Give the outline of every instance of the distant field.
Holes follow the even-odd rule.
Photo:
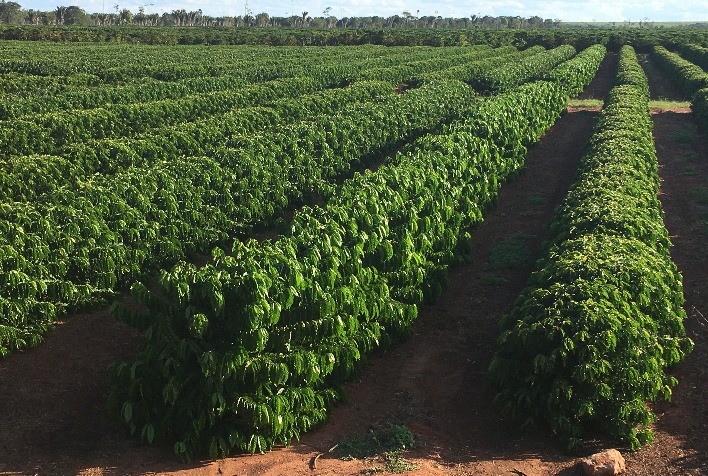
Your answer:
[[[464,474],[564,474],[576,462],[562,451],[589,453],[599,439],[626,452],[642,449],[631,474],[685,474],[705,468],[704,401],[708,271],[708,147],[708,52],[699,29],[608,32],[609,23],[567,23],[572,29],[541,33],[492,31],[486,41],[470,45],[460,32],[405,32],[391,41],[456,41],[455,46],[303,46],[302,36],[289,45],[128,44],[119,42],[0,41],[0,408],[4,416],[0,473],[99,474],[198,469],[216,459],[223,474],[302,474],[331,464],[327,474],[373,474],[371,455],[339,453],[359,433],[401,440],[391,449],[377,440],[374,451],[390,472],[458,468]],[[538,430],[519,433],[516,415]],[[637,37],[642,50],[622,42]],[[163,32],[183,41],[178,29]],[[292,32],[277,30],[277,42]]]
[[[606,22],[571,22],[561,21],[559,25],[566,28],[581,28],[585,27],[596,28],[676,28],[708,28],[708,21],[694,22],[696,21],[678,22],[670,22],[652,21],[644,22],[634,21],[630,22],[626,21]]]

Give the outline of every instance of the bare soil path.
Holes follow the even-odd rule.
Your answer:
[[[680,101],[686,99],[676,85],[665,75],[662,72],[648,54],[637,54],[639,62],[643,68],[647,77],[650,91],[650,99],[655,100]]]
[[[603,60],[597,73],[591,82],[577,98],[582,100],[591,99],[605,100],[604,99],[614,82],[618,64],[618,56],[616,53],[608,52]]]

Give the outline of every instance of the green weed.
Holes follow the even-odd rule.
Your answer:
[[[682,129],[672,132],[672,136],[675,142],[682,146],[691,146],[695,137],[693,133],[689,131]]]
[[[515,233],[504,240],[493,246],[490,254],[489,263],[490,268],[516,268],[530,264],[532,259],[531,253],[526,242],[531,236],[521,233]]]
[[[509,284],[508,280],[502,277],[494,275],[486,274],[482,279],[482,284],[488,286],[505,286]]]
[[[530,205],[542,205],[546,203],[548,198],[544,195],[539,193],[535,193],[535,194],[530,195],[527,200]]]
[[[695,201],[702,205],[708,205],[708,187],[703,186],[699,187],[696,187],[692,192],[693,197]]]
[[[336,449],[336,453],[339,458],[346,459],[360,459],[368,457],[387,453],[398,452],[413,447],[415,440],[414,435],[409,429],[404,426],[388,423],[386,427],[370,430],[367,434],[347,436],[339,442]]]

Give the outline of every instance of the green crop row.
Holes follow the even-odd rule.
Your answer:
[[[191,96],[180,99],[168,99],[145,103],[110,105],[106,107],[83,110],[61,111],[28,119],[14,119],[0,123],[0,146],[5,156],[32,154],[52,154],[73,145],[93,139],[127,136],[167,124],[193,121],[242,107],[266,104],[284,97],[296,96],[319,90],[331,85],[330,80],[319,81],[311,77],[294,77],[253,85],[241,88]]]
[[[529,81],[543,77],[547,72],[575,55],[576,51],[572,46],[567,45],[563,45],[543,53],[524,58],[517,62],[494,69],[483,74],[476,78],[472,83],[477,90],[488,93],[493,93],[508,90],[521,84]]]
[[[93,75],[108,83],[117,83],[142,78],[150,78],[167,81],[199,77],[218,76],[243,73],[255,77],[271,75],[273,71],[296,70],[301,76],[303,67],[336,62],[397,54],[400,50],[363,46],[354,48],[309,50],[301,48],[285,48],[281,49],[253,46],[235,49],[231,48],[189,47],[184,48],[168,47],[133,47],[122,45],[72,45],[13,43],[3,43],[0,47],[0,73],[22,73],[41,76]],[[463,48],[447,48],[450,54],[465,53]]]
[[[454,66],[441,71],[436,71],[420,74],[416,74],[413,78],[413,82],[441,81],[450,80],[457,80],[469,83],[473,83],[478,77],[491,71],[527,57],[534,56],[547,50],[540,46],[535,46],[519,52],[514,47],[504,47],[495,49],[500,53],[494,57],[481,59],[471,62]]]
[[[50,193],[59,186],[71,185],[95,172],[112,173],[128,166],[143,166],[160,161],[170,161],[180,156],[197,156],[213,154],[216,148],[233,147],[242,143],[246,135],[258,132],[275,131],[279,128],[287,128],[289,123],[312,120],[318,114],[327,114],[348,105],[393,93],[393,88],[384,83],[356,82],[348,88],[326,90],[298,100],[278,99],[285,91],[277,89],[278,81],[242,89],[241,93],[246,100],[268,104],[269,108],[262,107],[239,109],[190,123],[154,129],[131,138],[107,139],[66,145],[61,156],[39,155],[12,157],[0,161],[0,198],[17,201],[36,200],[39,195]],[[483,60],[489,68],[494,62],[494,58]],[[298,134],[308,134],[303,130]]]
[[[619,84],[609,94],[572,188],[554,217],[545,251],[510,314],[503,318],[497,350],[488,374],[499,391],[494,401],[508,414],[528,424],[545,423],[573,450],[578,450],[588,432],[600,429],[636,449],[653,439],[650,424],[655,418],[645,402],[669,398],[677,380],[666,371],[680,361],[693,345],[682,327],[685,316],[681,277],[669,254],[670,243],[658,197],[659,179],[646,91],[634,75],[629,75],[629,84]],[[623,49],[628,64],[634,51]]]
[[[423,137],[376,171],[357,174],[342,186],[323,207],[304,208],[295,215],[287,235],[275,241],[236,243],[230,255],[215,249],[214,263],[200,268],[182,263],[162,275],[156,288],[134,285],[133,294],[147,311],[132,306],[122,309],[123,318],[145,332],[145,345],[134,363],[117,365],[112,371],[113,389],[109,404],[143,440],[172,439],[177,453],[187,459],[207,452],[213,457],[226,455],[235,449],[258,452],[294,438],[325,419],[333,403],[341,399],[340,383],[350,377],[372,350],[405,336],[417,312],[414,305],[437,295],[445,283],[447,267],[469,243],[468,228],[481,220],[483,211],[492,203],[502,182],[523,164],[527,146],[547,130],[564,109],[567,96],[561,88],[550,83],[535,83],[484,101],[466,114],[469,119],[445,129],[440,135]]]
[[[29,75],[21,73],[6,73],[0,75],[0,92],[4,95],[11,95],[15,98],[20,97],[16,94],[23,94],[29,92],[32,94],[43,94],[50,95],[59,93],[63,91],[88,88],[92,88],[104,84],[97,76],[85,74],[77,74],[69,76],[45,76]]]
[[[0,122],[0,148],[4,156],[31,154],[55,154],[72,145],[94,139],[129,136],[148,129],[176,123],[189,122],[227,112],[236,108],[254,105],[266,105],[279,98],[296,96],[342,84],[349,74],[367,79],[381,77],[385,80],[404,79],[410,75],[409,68],[424,71],[446,66],[452,61],[465,62],[495,54],[494,49],[486,48],[475,48],[463,55],[454,55],[413,63],[383,71],[377,68],[353,74],[351,65],[342,64],[334,67],[314,68],[304,77],[295,77],[279,79],[260,84],[252,84],[245,87],[189,96],[178,99],[169,99],[133,104],[119,104],[84,110],[70,110]]]
[[[708,88],[705,88],[698,91],[694,94],[693,99],[691,105],[692,111],[701,127],[703,127],[704,131],[708,130]]]
[[[638,63],[636,53],[633,47],[626,45],[620,49],[618,56],[618,68],[615,81],[615,85],[630,85],[639,89],[645,96],[649,97],[649,89],[648,80],[641,65]]]
[[[592,79],[598,70],[605,56],[607,51],[605,47],[601,45],[594,45],[584,50],[571,59],[562,63],[550,71],[545,77],[546,79],[560,83],[567,90],[570,97],[574,97],[580,94],[588,83],[588,78]]]
[[[681,56],[699,66],[705,70],[708,70],[708,48],[699,45],[693,44],[683,44],[679,49]]]
[[[680,87],[686,97],[691,97],[691,107],[697,121],[702,127],[708,127],[708,73],[700,66],[684,59],[676,53],[671,52],[660,46],[656,46],[653,50],[653,56],[659,64],[672,78]],[[708,49],[697,47],[687,47],[682,49],[682,54],[695,60],[705,62],[708,56],[700,56],[701,53],[705,54]]]
[[[248,137],[256,135],[263,151],[274,150],[267,143],[297,141],[301,134],[308,135],[308,123],[312,123],[310,128],[323,127],[329,117],[338,111],[390,95],[389,104],[396,104],[394,87],[387,83],[361,82],[342,89],[330,89],[295,99],[280,99],[272,102],[271,107],[254,107],[239,109],[192,123],[155,129],[131,138],[98,140],[69,146],[64,156],[36,155],[13,157],[0,161],[0,199],[21,202],[46,202],[55,198],[54,193],[59,187],[76,187],[94,173],[114,174],[128,167],[144,167],[167,161],[173,162],[181,157],[214,155],[217,149],[242,146]],[[292,124],[305,121],[297,130],[289,134]],[[262,138],[269,131],[273,137]]]
[[[226,76],[190,78],[168,82],[153,80],[142,81],[138,84],[130,84],[118,86],[105,85],[92,88],[78,87],[64,91],[60,94],[40,95],[36,94],[26,98],[8,95],[0,99],[0,119],[18,118],[30,114],[47,113],[71,109],[89,109],[104,106],[108,104],[128,104],[169,99],[182,99],[187,96],[197,94],[210,93],[249,86],[249,79],[254,79],[248,67],[229,72]],[[322,80],[322,84],[342,84],[370,71],[384,67],[393,69],[400,65],[436,58],[453,58],[457,56],[457,49],[441,50],[437,52],[428,49],[421,51],[405,51],[395,50],[395,53],[369,58],[360,58],[345,54],[335,60],[308,66],[306,76]],[[464,53],[469,54],[479,50],[493,51],[490,47],[474,46]],[[405,74],[399,74],[397,78],[394,74],[393,82],[405,80]],[[280,75],[287,75],[290,71],[284,70]],[[271,79],[285,79],[277,76]],[[373,78],[377,75],[369,73]]]
[[[442,86],[424,86],[381,102],[365,103],[310,123],[294,124],[278,132],[231,137],[233,148],[218,149],[211,157],[174,156],[169,160],[123,168],[111,175],[96,174],[88,179],[54,189],[39,201],[0,203],[0,271],[0,312],[0,353],[38,343],[48,326],[65,306],[85,302],[147,272],[155,265],[166,265],[188,253],[203,250],[260,221],[271,219],[276,212],[354,168],[370,155],[379,153],[450,120],[475,101],[473,91],[462,83]],[[63,164],[47,167],[39,161],[49,174],[63,174]]]
[[[699,89],[708,88],[708,74],[700,67],[684,59],[679,55],[669,51],[665,48],[661,46],[655,46],[652,51],[652,58],[656,60],[660,68],[665,71],[680,88],[686,98],[691,98]]]

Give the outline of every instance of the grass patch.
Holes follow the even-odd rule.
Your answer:
[[[392,473],[401,474],[409,471],[413,471],[418,469],[418,465],[409,461],[405,459],[401,456],[400,452],[390,452],[385,454],[386,464],[386,470]]]
[[[519,215],[525,217],[533,217],[541,214],[539,213],[541,212],[531,210],[527,210],[527,211],[520,212]]]
[[[527,202],[531,205],[543,205],[547,202],[547,198],[545,195],[538,193],[534,193],[528,197]]]
[[[693,176],[697,174],[696,168],[688,166],[690,167],[686,167],[681,170],[680,175],[689,176]]]
[[[681,101],[659,100],[649,100],[649,109],[671,109],[686,108],[690,107],[690,101]]]
[[[384,458],[387,464],[384,467],[376,466],[362,471],[361,474],[366,475],[380,474],[386,472],[390,473],[401,474],[419,469],[419,466],[403,458],[399,452],[389,452],[384,454]]]
[[[680,129],[672,133],[672,136],[675,142],[682,146],[687,146],[685,147],[691,146],[695,136],[692,132],[682,129]]]
[[[532,259],[531,252],[526,243],[531,236],[521,233],[515,233],[492,247],[489,263],[490,268],[518,268],[530,264]]]
[[[573,107],[603,107],[603,101],[598,99],[570,99],[568,102],[568,106]]]
[[[679,101],[663,99],[649,100],[649,109],[658,109],[667,110],[685,108],[689,108],[691,104],[690,101]],[[569,99],[568,104],[569,107],[603,107],[603,100],[597,99],[579,99]]]
[[[698,227],[700,232],[704,235],[708,235],[708,215],[706,215],[706,216],[698,221]]]
[[[486,286],[505,286],[509,284],[509,280],[499,276],[490,274],[485,274],[482,280],[482,284]]]
[[[702,205],[708,205],[708,187],[703,186],[697,187],[692,190],[692,194],[695,201]]]
[[[692,162],[698,160],[699,156],[697,152],[690,150],[692,151],[686,151],[681,155],[684,157],[688,160]]]
[[[399,452],[412,447],[415,442],[414,434],[409,429],[404,426],[388,423],[386,426],[370,430],[368,433],[361,435],[354,435],[346,437],[339,442],[335,451],[337,456],[342,459],[360,459],[383,454]]]

